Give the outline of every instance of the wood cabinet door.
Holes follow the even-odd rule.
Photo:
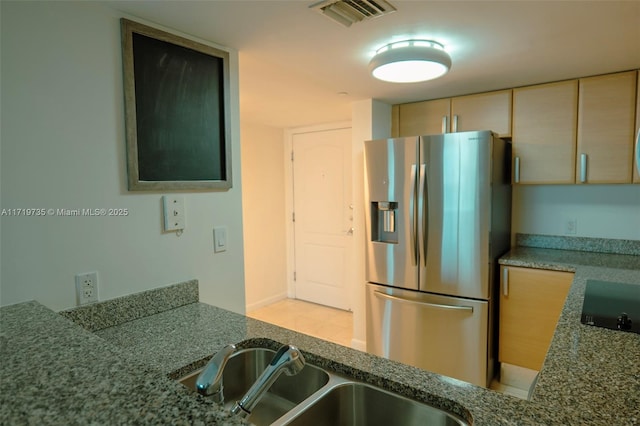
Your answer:
[[[575,182],[575,168],[578,80],[567,81],[513,89],[513,138],[512,143],[514,163],[514,183],[529,184],[571,184]]]
[[[573,273],[526,268],[501,266],[501,291],[499,311],[499,361],[535,370],[540,370],[553,336],[563,306],[573,279]]]
[[[492,130],[501,137],[511,137],[511,129],[512,90],[503,90],[501,91],[491,92],[451,98],[452,132],[487,130]]]
[[[576,183],[631,183],[633,175],[633,153],[635,134],[636,84],[636,71],[635,71],[579,79],[579,88]]]
[[[446,133],[450,131],[449,117],[450,111],[450,99],[442,99],[404,104],[399,105],[399,137],[417,136]]]
[[[391,136],[392,138],[396,138],[400,136],[399,133],[399,118],[400,106],[401,105],[397,104],[392,106],[391,113]]]
[[[636,101],[636,107],[635,138],[635,149],[633,157],[634,157],[634,172],[633,183],[640,183],[640,155],[637,150],[640,150],[640,69],[637,73],[637,77],[636,88],[637,92]]]

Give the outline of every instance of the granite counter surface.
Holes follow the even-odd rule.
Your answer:
[[[0,425],[104,425],[147,424],[195,425],[215,424],[238,425],[242,423],[224,411],[217,409],[213,403],[193,395],[175,381],[169,380],[164,372],[146,361],[145,357],[119,347],[78,326],[37,302],[29,302],[0,308]]]
[[[564,411],[548,411],[542,405],[493,392],[459,381],[400,364],[269,324],[202,303],[193,303],[92,333],[36,302],[29,302],[0,309],[2,327],[0,377],[0,424],[14,425],[31,424],[59,425],[84,424],[108,425],[117,424],[210,424],[233,425],[242,423],[205,399],[183,387],[174,379],[203,365],[215,351],[230,342],[241,342],[240,347],[266,347],[276,349],[282,343],[293,343],[303,351],[308,363],[359,379],[454,412],[478,425],[535,424],[568,424]]]
[[[640,424],[640,346],[640,335],[580,324],[580,320],[587,279],[592,279],[604,281],[637,284],[640,294],[640,255],[604,253],[532,247],[516,247],[498,261],[503,265],[575,272],[574,279],[561,314],[550,346],[533,393],[532,400],[557,409],[564,408],[571,417],[571,424],[617,425],[622,424],[635,425]]]
[[[516,249],[503,259],[502,263],[576,271],[575,277],[531,401],[525,401],[278,327],[199,302],[190,303],[106,328],[97,327],[93,333],[35,302],[0,308],[0,402],[0,424],[240,424],[212,403],[182,387],[174,379],[205,364],[210,355],[226,344],[240,342],[243,347],[257,346],[275,348],[284,343],[295,344],[302,350],[308,362],[335,372],[346,374],[407,396],[453,411],[477,425],[631,425],[640,423],[640,335],[580,325],[579,318],[586,280],[591,278],[640,284],[640,268],[636,267],[637,256],[618,262],[585,266],[580,262],[557,260],[565,255]]]
[[[516,247],[500,258],[499,262],[501,265],[516,266],[553,270],[574,272],[579,268],[585,266],[599,267],[624,270],[640,270],[640,255],[618,254],[601,253],[573,250],[564,250],[547,248],[527,247]]]

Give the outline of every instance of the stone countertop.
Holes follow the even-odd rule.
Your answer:
[[[282,343],[293,343],[301,349],[309,363],[359,379],[454,412],[478,425],[537,424],[569,424],[564,410],[548,410],[544,405],[511,397],[288,330],[202,303],[193,303],[92,333],[36,302],[0,308],[0,319],[2,326],[0,376],[0,424],[32,424],[57,425],[86,424],[108,425],[115,424],[212,424],[233,425],[242,424],[213,403],[183,387],[174,378],[203,365],[211,354],[229,342],[241,342],[241,347],[269,347],[275,349]]]
[[[226,344],[240,342],[240,347],[267,347],[275,350],[282,344],[294,344],[302,351],[308,363],[359,379],[454,412],[478,425],[512,424],[516,421],[525,424],[535,424],[539,421],[565,423],[564,413],[549,414],[532,403],[483,389],[470,384],[384,359],[359,351],[236,314],[202,303],[196,303],[119,326],[96,332],[100,337],[135,354],[143,354],[146,361],[170,377],[177,378],[204,365],[208,357]],[[148,336],[165,336],[161,339],[155,339]]]
[[[165,373],[146,361],[144,354],[135,354],[110,343],[36,302],[29,302],[0,308],[0,425],[90,425],[163,424],[180,425],[211,424],[238,425],[242,423],[225,412],[217,409],[212,402],[194,396],[178,383],[167,378]]]
[[[528,247],[516,247],[499,260],[502,265],[575,272],[574,279],[562,311],[532,397],[532,401],[554,409],[564,409],[571,418],[571,424],[618,425],[626,424],[635,425],[640,423],[640,335],[581,324],[580,321],[587,279],[637,284],[640,293],[640,256]]]
[[[302,350],[308,362],[338,373],[342,373],[454,412],[472,421],[473,425],[553,425],[558,424],[631,425],[640,423],[640,335],[581,325],[579,319],[586,280],[591,278],[640,284],[640,269],[636,256],[605,255],[593,266],[583,266],[584,252],[569,262],[568,254],[546,249],[515,249],[500,261],[504,264],[576,271],[575,277],[531,401],[525,401],[288,330],[202,303],[194,302],[119,324],[90,332],[35,302],[0,308],[0,402],[0,424],[241,424],[217,406],[183,387],[173,379],[203,365],[211,354],[228,343],[241,343],[242,347],[257,346],[275,348],[284,343],[295,344]]]
[[[499,263],[503,265],[514,266],[574,272],[579,268],[583,266],[588,266],[627,270],[640,270],[640,255],[602,253],[573,250],[563,250],[548,248],[526,247],[516,247],[500,258]]]

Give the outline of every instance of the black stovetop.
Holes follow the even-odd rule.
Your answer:
[[[581,323],[617,330],[634,332],[640,334],[640,284],[634,284],[610,282],[594,280],[587,280],[581,318]]]

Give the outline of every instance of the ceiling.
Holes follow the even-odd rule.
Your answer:
[[[309,8],[315,0],[152,1],[105,1],[108,6],[133,16],[238,50],[240,65],[240,108],[242,121],[284,128],[350,120],[352,101],[374,98],[393,104],[467,94],[624,70],[640,68],[640,1],[423,1],[389,0],[397,9],[395,13],[345,27]],[[374,50],[391,41],[406,38],[432,39],[444,44],[453,61],[451,71],[442,78],[423,83],[397,84],[376,81],[369,73],[367,65]]]

